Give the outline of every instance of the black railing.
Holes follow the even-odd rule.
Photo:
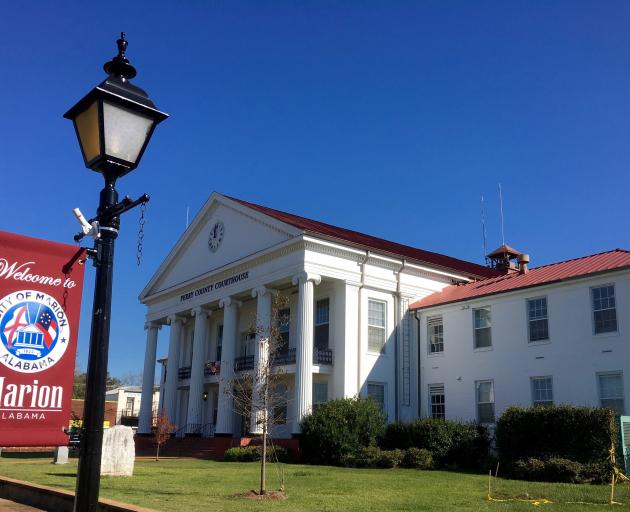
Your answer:
[[[234,359],[234,371],[239,371],[250,370],[254,368],[254,355],[244,356],[238,357]]]
[[[324,349],[315,347],[313,357],[315,364],[333,365],[333,350],[328,348]]]
[[[133,409],[135,408],[124,408],[121,415],[124,417],[137,417],[138,415],[138,413]]]
[[[288,349],[279,351],[274,355],[273,362],[274,366],[291,364],[295,364],[296,360],[296,348],[290,348]]]
[[[189,379],[191,375],[191,367],[190,366],[186,367],[179,368],[178,373],[178,378],[181,379]]]
[[[220,373],[220,368],[221,364],[220,361],[214,361],[210,362],[210,361],[205,364],[204,369],[204,375],[206,376],[215,375],[219,375]]]

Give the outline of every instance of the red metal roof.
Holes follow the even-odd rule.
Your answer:
[[[597,273],[622,269],[630,267],[630,251],[622,249],[617,249],[609,251],[530,269],[527,273],[514,272],[500,276],[462,285],[452,285],[445,288],[441,291],[430,295],[411,305],[410,309],[419,309],[481,297],[575,278]]]
[[[224,196],[230,199],[264,214],[305,231],[349,242],[356,245],[418,261],[427,264],[462,273],[468,276],[482,277],[484,278],[497,276],[498,271],[494,269],[470,262],[433,252],[415,248],[382,239],[344,228],[338,227],[252,203],[232,197]]]

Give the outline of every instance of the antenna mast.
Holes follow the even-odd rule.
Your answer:
[[[487,240],[486,231],[485,218],[484,197],[482,193],[481,198],[481,225],[482,229],[483,249],[483,257],[486,264],[488,266],[487,249]]]
[[[500,206],[501,226],[502,244],[505,245],[504,224],[503,202],[502,195],[502,190],[500,182],[498,185],[499,196]]]

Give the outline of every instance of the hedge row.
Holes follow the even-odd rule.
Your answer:
[[[496,440],[501,459],[508,461],[524,460],[528,458],[546,459],[555,456],[583,463],[601,462],[607,459],[611,445],[616,444],[618,428],[614,412],[608,409],[597,408],[565,406],[519,408],[514,406],[506,409],[497,421]]]
[[[426,470],[433,469],[434,465],[433,458],[430,452],[426,449],[412,448],[405,450],[396,449],[392,450],[384,450],[374,447],[362,448],[356,453],[345,456],[342,461],[343,465],[348,467],[365,468],[389,468],[402,467]]]
[[[476,423],[465,423],[439,419],[425,418],[409,423],[398,422],[389,424],[379,446],[385,449],[407,449],[411,447],[426,449],[431,453],[436,463],[441,466],[456,467],[467,469],[479,469],[487,461],[489,446],[489,436],[486,428]]]
[[[506,409],[497,422],[496,436],[498,453],[504,469],[509,475],[520,479],[559,482],[602,482],[609,481],[612,467],[609,458],[609,450],[617,444],[618,426],[614,412],[609,409],[565,406],[519,408],[514,406]]]
[[[516,461],[510,468],[510,473],[512,477],[523,480],[574,483],[609,483],[612,468],[609,462],[589,463],[582,463],[559,457],[551,457],[546,460],[531,458]]]
[[[260,461],[262,457],[262,446],[256,445],[258,446],[235,447],[227,449],[224,453],[224,461],[231,462],[245,462]],[[287,462],[290,460],[290,456],[287,450],[281,446],[268,446],[267,449],[266,460],[270,462],[275,462],[276,459],[282,462]]]

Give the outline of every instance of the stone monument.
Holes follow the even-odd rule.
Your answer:
[[[69,451],[67,446],[59,446],[55,448],[54,457],[54,464],[67,464],[68,462],[68,457]]]
[[[135,456],[135,446],[133,429],[127,426],[117,425],[104,431],[103,440],[101,464],[101,474],[113,476],[132,476],[133,472]]]

